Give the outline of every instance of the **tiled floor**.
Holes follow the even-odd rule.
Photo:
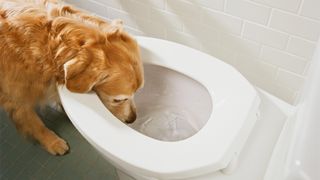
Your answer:
[[[48,127],[53,130],[67,141],[71,148],[69,154],[62,156],[52,156],[42,149],[38,144],[23,138],[19,135],[14,126],[4,111],[0,108],[0,180],[26,180],[30,179],[35,180],[44,180],[48,179],[53,180],[78,180],[82,179],[95,180],[99,180],[103,179],[112,180],[118,179],[115,168],[98,154],[92,146],[88,144],[85,140],[74,127],[68,119],[66,115],[49,108],[48,108],[40,113],[42,118]]]

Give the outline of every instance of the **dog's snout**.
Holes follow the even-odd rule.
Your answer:
[[[133,101],[131,101],[130,106],[130,112],[125,121],[125,123],[129,124],[134,122],[136,120],[137,116],[136,109]]]
[[[125,122],[126,124],[130,124],[134,122],[136,120],[126,120]]]
[[[125,120],[125,123],[130,124],[134,122],[136,120],[137,116],[135,112],[132,112],[129,117]]]

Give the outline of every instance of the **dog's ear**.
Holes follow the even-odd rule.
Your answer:
[[[90,62],[88,58],[87,60],[88,57],[81,55],[79,55],[64,64],[64,68],[65,84],[69,91],[80,93],[85,93],[91,91],[95,84],[99,82],[101,79],[101,75],[98,71],[91,68],[90,67]]]

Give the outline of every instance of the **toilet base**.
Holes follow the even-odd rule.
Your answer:
[[[232,174],[237,170],[239,162],[239,152],[234,152],[233,156],[231,157],[230,161],[226,167],[215,172],[219,173],[220,172],[221,174],[228,175]],[[119,180],[158,180],[157,178],[141,176],[142,175],[137,175],[130,172],[125,172],[119,169],[117,169],[117,173]],[[257,106],[256,113],[252,113],[250,117],[248,118],[252,121],[258,121],[261,119],[260,114],[260,110]],[[206,179],[205,176],[207,175],[203,175],[201,179]],[[198,179],[195,177],[191,178],[189,178],[189,180],[194,179]],[[212,178],[208,177],[208,180]],[[253,128],[252,126],[250,129]],[[254,126],[254,125],[255,124],[251,125]]]
[[[116,169],[116,172],[119,180],[136,180],[134,178],[130,176],[118,169]]]
[[[238,166],[238,155],[239,154],[235,153],[232,159],[229,163],[227,167],[226,168],[219,170],[224,174],[231,174]]]
[[[227,174],[225,175],[231,174],[237,169],[238,165],[239,153],[235,152],[231,160],[227,166],[228,167],[224,167],[226,168],[219,170],[222,172],[220,173]],[[260,118],[260,109],[258,109],[256,113],[253,117],[257,122]]]
[[[119,180],[157,180],[157,179],[149,177],[145,177],[137,175],[129,175],[121,170],[120,169],[116,169],[116,170]]]

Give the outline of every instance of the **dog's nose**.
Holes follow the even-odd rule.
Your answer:
[[[134,122],[136,120],[126,120],[125,122],[126,124],[130,124]]]
[[[129,117],[125,120],[125,123],[129,124],[133,123],[136,119],[137,116],[135,112],[132,112]]]

